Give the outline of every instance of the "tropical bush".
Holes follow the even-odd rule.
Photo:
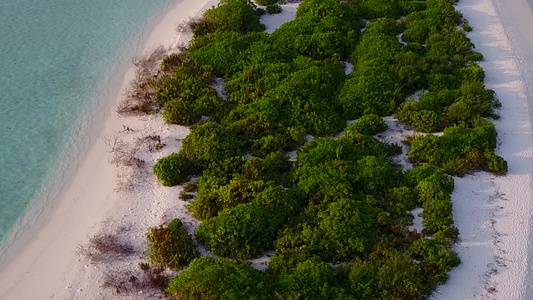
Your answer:
[[[207,122],[192,130],[190,134],[182,141],[182,149],[179,154],[179,155],[187,158],[200,168],[205,168],[211,163],[221,161],[225,159],[243,154],[242,141],[237,137],[236,133],[214,122]]]
[[[266,12],[270,14],[274,14],[281,13],[282,9],[282,7],[280,5],[276,4],[271,4],[266,6]]]
[[[230,209],[222,211],[219,215],[203,222],[198,228],[196,232],[196,237],[206,245],[214,254],[229,257],[243,259],[251,258],[255,257],[271,247],[278,230],[281,224],[281,218],[278,213],[270,209],[251,203],[240,204]]]
[[[260,31],[264,30],[264,26],[259,21],[259,19],[255,13],[255,5],[249,0],[221,0],[217,6],[207,10],[199,20],[193,21],[190,25],[195,36],[200,36],[219,31],[234,31],[243,34],[254,31]]]
[[[174,219],[166,226],[162,225],[158,227],[153,227],[148,229],[148,233],[146,234],[148,242],[148,248],[147,252],[149,261],[177,270],[184,268],[194,259],[200,256],[200,254],[195,243],[191,238],[183,227],[182,222],[178,219]]]
[[[182,183],[190,174],[193,169],[193,163],[188,159],[182,155],[177,153],[175,153],[169,156],[159,159],[152,169],[154,173],[162,183],[165,186],[173,186]]]
[[[263,6],[275,4],[279,1],[277,0],[256,0],[255,3],[257,3],[259,5],[265,5]]]
[[[188,299],[192,300],[201,299],[272,299],[274,292],[273,284],[267,274],[244,265],[235,263],[225,259],[215,259],[208,257],[201,257],[192,261],[190,267],[177,275],[170,283],[166,291],[169,299]]]
[[[374,135],[386,131],[388,127],[384,120],[378,116],[374,114],[367,114],[369,115],[364,115],[355,122],[349,125],[346,129],[346,131],[352,131],[357,133],[369,135]]]
[[[498,174],[505,174],[507,171],[507,166],[503,159],[495,155],[493,150],[496,146],[496,132],[493,125],[484,125],[484,126],[473,128],[466,128],[459,126],[455,126],[447,128],[442,136],[429,135],[425,136],[420,136],[414,139],[409,150],[409,158],[414,161],[421,162],[425,162],[442,167],[451,174],[462,176],[468,172],[474,170],[482,170],[493,171]]]

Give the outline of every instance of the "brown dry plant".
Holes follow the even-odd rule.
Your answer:
[[[135,252],[134,247],[130,244],[120,239],[119,232],[100,232],[100,233],[90,238],[87,243],[78,245],[76,252],[79,255],[87,259],[92,263],[103,262],[109,259],[123,259],[136,253]]]

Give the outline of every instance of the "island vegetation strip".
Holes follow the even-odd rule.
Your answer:
[[[452,247],[459,234],[453,222],[451,196],[454,185],[451,175],[463,175],[480,169],[503,175],[508,171],[506,161],[494,153],[497,135],[491,120],[499,118],[494,110],[500,106],[492,91],[485,88],[483,69],[475,62],[483,60],[464,33],[472,29],[449,0],[408,1],[374,0],[361,1],[305,0],[299,5],[296,18],[268,35],[259,20],[260,14],[281,12],[276,1],[260,0],[257,4],[266,5],[266,12],[248,0],[224,0],[188,25],[194,37],[183,51],[165,57],[156,75],[142,78],[120,107],[121,113],[152,113],[161,111],[166,123],[191,126],[191,133],[183,140],[181,150],[158,161],[152,170],[164,186],[184,184],[196,174],[200,178],[185,185],[181,197],[195,217],[203,221],[193,236],[188,235],[180,219],[148,230],[148,261],[140,267],[148,271],[155,266],[179,271],[165,289],[170,299],[289,299],[418,299],[427,297],[436,286],[448,280],[447,272],[461,262]],[[403,141],[410,146],[407,154],[415,167],[408,170],[394,163],[393,156],[402,155],[402,145],[383,143],[378,138],[388,128],[382,117],[392,115],[415,130]],[[270,250],[274,250],[266,271],[255,270],[246,263]],[[413,220],[411,211],[422,207],[423,231],[409,230]],[[215,81],[224,83],[224,96],[212,86]],[[200,255],[197,243],[211,251],[210,257]],[[294,162],[286,154],[295,149],[298,153]],[[345,63],[353,64],[353,72],[346,74]]]

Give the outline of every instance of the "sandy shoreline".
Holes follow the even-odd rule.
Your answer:
[[[50,203],[48,210],[33,227],[25,229],[3,255],[0,273],[0,299],[38,299],[51,298],[55,299],[88,298],[95,299],[90,294],[80,295],[84,288],[71,286],[80,276],[80,268],[86,267],[75,253],[77,245],[83,243],[98,231],[101,225],[120,205],[120,197],[115,191],[116,184],[115,167],[108,162],[110,157],[109,150],[104,144],[101,137],[109,133],[121,130],[124,119],[116,114],[114,108],[124,91],[134,76],[134,69],[129,62],[122,71],[117,72],[107,88],[109,104],[105,104],[106,109],[97,118],[104,120],[103,124],[92,124],[91,136],[85,138],[92,142],[84,156],[74,168],[72,177],[67,180],[68,183],[57,198]],[[146,27],[141,33],[139,42],[136,46],[138,55],[161,45],[174,45],[177,40],[174,26],[194,15],[206,5],[210,6],[212,1],[178,0],[169,5],[154,22]]]
[[[432,299],[530,299],[532,294],[526,292],[528,280],[527,275],[531,213],[532,177],[531,173],[533,169],[532,156],[533,145],[530,107],[531,91],[528,81],[531,77],[527,72],[533,57],[533,44],[526,38],[533,28],[533,15],[525,0],[516,1],[486,0],[460,0],[457,7],[475,30],[467,35],[476,46],[476,50],[484,54],[484,60],[479,64],[484,68],[486,75],[486,87],[495,91],[497,99],[503,104],[499,112],[501,119],[495,122],[498,135],[498,144],[497,153],[508,161],[509,171],[506,176],[498,177],[484,173],[479,173],[463,178],[456,178],[456,188],[452,196],[454,219],[460,231],[460,240],[455,248],[462,260],[462,264],[450,272],[450,280],[438,289]]]
[[[526,79],[533,78],[527,68],[533,63],[533,42],[523,39],[533,28],[533,15],[525,0],[520,0],[511,4],[500,0],[459,0],[457,7],[475,30],[467,35],[486,58],[480,64],[485,70],[487,88],[495,90],[497,98],[502,102],[501,119],[495,122],[499,137],[498,155],[502,156],[509,162],[509,173],[504,178],[481,172],[455,179],[456,188],[452,196],[455,222],[461,233],[459,242],[455,247],[463,263],[450,272],[450,280],[438,289],[431,299],[523,299],[533,291],[527,289],[527,270],[529,249],[532,184],[532,156],[533,142],[529,98],[532,93]],[[159,135],[167,146],[155,154],[143,144],[137,152],[146,163],[148,172],[157,159],[178,150],[182,140],[189,132],[185,127],[164,124],[160,115],[137,117],[119,117],[114,110],[114,105],[109,105],[109,110],[104,112],[105,122],[92,138],[94,142],[80,163],[69,184],[56,201],[40,227],[23,235],[21,240],[30,240],[27,245],[16,243],[7,252],[9,263],[0,264],[0,299],[108,299],[113,296],[100,289],[103,271],[120,266],[111,263],[104,268],[88,263],[75,254],[76,247],[106,227],[121,227],[128,228],[123,237],[137,246],[143,245],[146,227],[156,226],[175,217],[181,218],[191,234],[198,224],[178,198],[181,187],[161,188],[153,176],[141,177],[132,189],[116,192],[116,167],[109,163],[110,154],[101,137],[122,130],[124,124],[134,130],[124,136],[125,142],[132,143],[151,135]],[[138,52],[145,52],[159,45],[175,45],[182,42],[187,36],[178,37],[174,29],[176,24],[217,2],[216,0],[179,0],[169,5],[154,24],[146,28],[137,47]],[[134,76],[134,70],[129,64],[118,78],[114,78],[109,88],[110,100],[116,103]],[[290,20],[297,6],[289,6],[285,12],[291,14],[278,16],[279,22]],[[134,269],[143,249],[137,249],[137,255],[127,263]],[[129,170],[122,170],[119,174],[128,175]]]

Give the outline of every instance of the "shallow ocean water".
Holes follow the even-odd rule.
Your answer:
[[[32,203],[49,200],[52,196],[51,186],[61,184],[69,166],[84,148],[89,127],[96,111],[105,105],[102,99],[107,99],[107,84],[133,53],[142,40],[142,29],[172,0],[50,0],[46,1],[28,0],[0,0],[0,242],[5,240],[17,222]]]

